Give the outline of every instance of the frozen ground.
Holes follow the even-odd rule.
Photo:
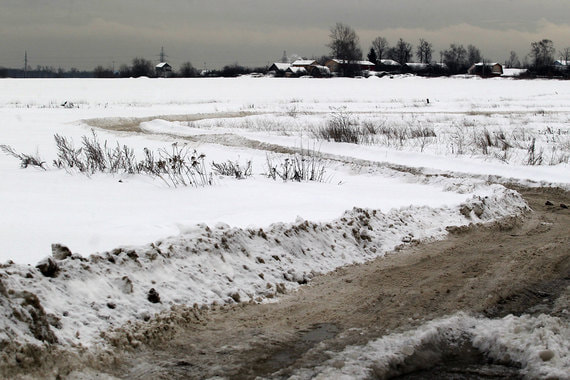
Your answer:
[[[407,77],[359,80],[287,80],[264,78],[169,80],[134,79],[122,80],[3,80],[0,89],[0,143],[22,153],[39,155],[48,169],[20,168],[18,159],[1,153],[0,228],[3,287],[13,292],[3,301],[2,340],[40,344],[41,340],[72,347],[106,344],[107,332],[131,320],[145,320],[170,306],[262,300],[309,281],[313,276],[350,263],[371,260],[401,244],[444,238],[447,226],[492,221],[528,210],[520,195],[490,181],[570,187],[570,87],[567,82],[463,79],[427,79]],[[174,188],[157,179],[141,175],[99,173],[89,176],[53,166],[57,153],[53,137],[55,133],[71,138],[78,147],[92,129],[109,145],[126,144],[141,156],[144,149],[168,149],[174,141],[206,155],[206,162],[252,161],[253,175],[243,180],[215,175],[213,186]],[[277,182],[267,177],[267,155],[276,161],[313,149],[327,167],[325,182]],[[340,118],[356,129],[371,131],[360,145],[318,139],[318,132]],[[50,255],[52,242],[68,246],[74,256],[57,261],[56,277],[44,277],[33,265]],[[28,323],[31,317],[15,318],[14,310],[24,316],[33,314],[26,292],[34,293],[42,306],[45,332],[40,333]],[[150,287],[160,294],[161,303],[146,301]]]

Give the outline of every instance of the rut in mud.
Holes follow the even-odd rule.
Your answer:
[[[158,378],[205,378],[216,376],[247,379],[256,377],[285,378],[297,369],[317,366],[330,357],[329,351],[337,352],[349,345],[360,345],[391,332],[409,330],[430,320],[460,311],[472,312],[489,317],[500,317],[510,313],[548,313],[567,320],[570,294],[570,212],[559,205],[570,204],[570,193],[559,189],[544,188],[536,189],[517,188],[534,211],[524,217],[505,220],[488,225],[457,229],[446,240],[414,246],[366,264],[341,268],[330,274],[317,277],[310,284],[272,304],[240,304],[236,306],[211,309],[201,314],[200,319],[185,326],[173,340],[153,342],[126,355],[111,372],[117,377]],[[438,366],[404,368],[402,373],[411,372],[416,379],[456,373],[457,368],[463,368],[476,377],[520,376],[516,367],[487,364],[483,356],[468,346],[459,354],[440,354]]]

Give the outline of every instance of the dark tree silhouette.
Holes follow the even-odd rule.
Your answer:
[[[371,48],[367,56],[368,61],[376,65],[377,63],[377,56],[375,51],[374,48]]]
[[[427,41],[423,39],[420,39],[418,45],[416,49],[416,55],[420,62],[421,63],[430,63],[431,61],[433,50],[432,44]]]
[[[150,61],[143,58],[138,57],[133,59],[132,63],[131,72],[131,76],[135,77],[148,76],[148,77],[153,76],[153,66]]]
[[[196,77],[198,74],[198,69],[194,68],[191,62],[186,62],[181,65],[179,75],[183,77]]]
[[[547,39],[543,39],[543,40],[531,43],[531,48],[530,55],[533,61],[533,65],[536,70],[544,70],[551,66],[554,60],[554,55],[555,51],[552,40]]]
[[[376,37],[372,42],[372,47],[375,51],[377,58],[377,60],[379,60],[387,58],[387,52],[389,48],[389,45],[385,37]]]
[[[338,22],[331,30],[330,36],[330,41],[327,45],[331,51],[331,55],[341,61],[341,70],[343,76],[353,76],[358,70],[356,62],[362,59],[362,52],[359,43],[359,38],[353,28],[347,25]]]

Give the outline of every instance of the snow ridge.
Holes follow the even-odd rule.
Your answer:
[[[328,272],[347,264],[364,262],[379,257],[403,244],[413,244],[431,239],[443,238],[449,225],[459,226],[471,223],[486,222],[528,211],[528,207],[520,195],[499,185],[492,185],[488,196],[474,196],[458,207],[431,208],[427,207],[405,207],[384,213],[374,210],[355,208],[344,213],[340,218],[325,224],[299,220],[294,224],[276,223],[265,229],[241,229],[219,224],[212,228],[203,224],[184,230],[178,235],[143,246],[118,248],[111,251],[92,255],[87,258],[77,255],[56,255],[48,260],[57,267],[46,276],[38,268],[10,263],[0,267],[0,340],[5,344],[12,342],[39,344],[57,343],[69,347],[109,344],[107,332],[121,328],[129,321],[147,321],[157,314],[177,305],[195,306],[244,302],[263,302],[309,281],[315,274]]]

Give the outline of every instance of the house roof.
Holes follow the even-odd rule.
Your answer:
[[[321,73],[326,74],[330,74],[330,70],[329,67],[320,65],[314,65],[314,68],[320,71]]]
[[[304,67],[292,66],[290,67],[286,70],[296,74],[302,73],[306,73],[307,72],[305,68]]]
[[[164,62],[162,62],[158,64],[154,67],[157,68],[169,68],[171,67],[168,63]]]
[[[391,66],[401,66],[399,65],[401,64],[396,61],[389,59],[384,59],[380,60],[380,62],[382,65]]]
[[[524,74],[528,71],[527,69],[513,68],[506,68],[508,69],[504,69],[503,72],[502,76],[509,77],[513,77],[520,76]]]
[[[421,70],[425,69],[429,67],[429,64],[425,63],[424,63],[408,62],[410,63],[406,63],[405,65],[415,70]]]
[[[570,61],[564,60],[557,60],[553,63],[556,65],[564,66],[568,66],[570,65]]]
[[[356,61],[353,63],[363,66],[375,66],[375,64],[369,61]],[[338,59],[334,58],[336,59],[331,59],[331,61],[335,61],[334,62],[339,64],[343,64],[347,63],[347,61]]]
[[[475,63],[474,66],[493,66],[498,65],[503,66],[499,63],[495,62],[477,62],[479,63]]]
[[[290,65],[295,66],[308,66],[317,64],[318,63],[314,60],[296,60]]]
[[[284,71],[288,69],[291,65],[290,63],[275,62],[272,66],[275,66],[277,70],[282,70]]]

